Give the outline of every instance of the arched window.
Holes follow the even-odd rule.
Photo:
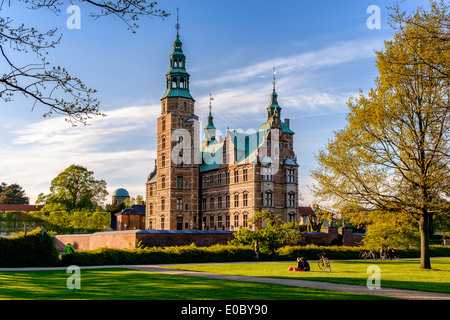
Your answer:
[[[165,198],[163,198],[165,197],[161,198],[161,211],[165,211]]]
[[[153,205],[151,202],[149,205],[149,214],[152,215],[153,213]]]
[[[177,78],[173,78],[172,81],[172,88],[177,88]]]
[[[249,192],[245,191],[243,193],[243,206],[246,207],[248,206],[248,193]]]
[[[163,175],[161,179],[161,187],[164,188],[166,187],[166,177]]]
[[[234,226],[235,228],[239,228],[239,213],[237,212],[235,213],[234,214]]]
[[[234,196],[234,207],[238,208],[239,206],[239,193],[235,193]]]
[[[161,138],[161,148],[164,149],[166,148],[166,138],[164,134]]]
[[[166,159],[166,155],[163,153],[161,156],[161,166],[164,167],[165,165]]]
[[[161,121],[162,132],[163,131],[167,130],[166,129],[166,120],[164,117]]]
[[[239,170],[236,168],[234,171],[234,181],[235,183],[239,183]]]

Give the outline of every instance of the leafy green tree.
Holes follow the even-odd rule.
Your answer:
[[[301,237],[301,235],[295,223],[289,222],[282,222],[279,216],[263,211],[259,211],[254,213],[253,217],[248,222],[255,227],[254,231],[249,230],[241,226],[235,234],[235,238],[231,242],[232,244],[251,245],[257,240],[261,250],[274,254],[275,250],[286,244],[297,244]]]
[[[101,206],[107,195],[105,180],[98,180],[94,179],[93,172],[88,170],[84,167],[76,165],[71,165],[52,180],[50,188],[50,194],[46,195],[40,194],[36,203],[41,203],[45,204],[43,209],[45,212],[60,211],[74,212],[75,211],[94,211]]]
[[[335,133],[334,137],[318,155],[318,168],[312,171],[312,175],[317,183],[314,188],[315,196],[325,202],[332,200],[335,207],[358,206],[366,211],[393,212],[417,220],[421,237],[421,268],[427,269],[431,268],[429,243],[430,223],[433,217],[448,211],[448,207],[438,201],[446,191],[450,178],[450,137],[449,78],[443,77],[440,70],[445,70],[445,65],[438,71],[435,65],[423,63],[423,57],[429,57],[434,52],[437,61],[441,61],[427,39],[427,33],[421,25],[439,32],[441,27],[432,21],[428,21],[424,9],[418,8],[397,31],[392,41],[385,41],[385,49],[376,53],[379,76],[375,82],[375,86],[366,96],[362,93],[348,102],[350,111],[347,117],[348,125],[343,129]],[[449,17],[448,7],[442,7],[441,15]]]
[[[25,192],[20,185],[16,184],[7,185],[4,181],[0,185],[0,203],[5,204],[29,204],[29,199],[26,195]]]

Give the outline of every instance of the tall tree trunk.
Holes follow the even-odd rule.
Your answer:
[[[420,218],[419,224],[421,239],[421,255],[420,268],[423,269],[431,269],[430,253],[429,240],[429,214],[427,210],[425,210],[422,215],[421,220]]]

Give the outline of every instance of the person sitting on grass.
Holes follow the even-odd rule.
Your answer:
[[[307,260],[302,257],[298,257],[297,260],[298,264],[297,267],[298,271],[310,271],[310,266]]]

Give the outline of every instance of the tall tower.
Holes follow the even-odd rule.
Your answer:
[[[146,227],[150,229],[173,230],[198,229],[199,166],[196,161],[198,145],[196,141],[198,126],[198,117],[194,113],[194,105],[195,101],[192,97],[189,90],[189,75],[186,69],[186,58],[182,49],[182,43],[179,37],[179,26],[177,17],[177,32],[176,39],[173,44],[173,51],[170,57],[170,68],[166,75],[166,90],[161,100],[161,115],[157,120],[157,151],[156,170],[150,175],[147,184],[147,222]]]

